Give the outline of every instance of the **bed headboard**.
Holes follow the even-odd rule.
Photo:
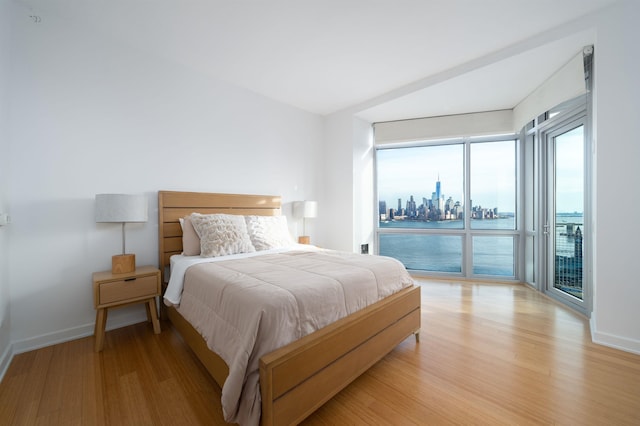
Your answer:
[[[159,244],[159,266],[162,276],[162,282],[165,282],[165,270],[170,264],[170,257],[175,254],[180,254],[182,250],[182,231],[178,219],[194,212],[206,214],[217,213],[272,216],[281,214],[281,197],[269,195],[256,195],[188,192],[166,191],[158,191],[158,222]]]

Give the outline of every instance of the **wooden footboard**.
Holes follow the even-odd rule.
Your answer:
[[[262,402],[261,424],[267,426],[297,424],[312,413],[411,335],[419,333],[421,320],[420,307],[420,287],[414,286],[391,296],[288,345],[262,357],[260,361],[260,382]],[[209,350],[203,338],[174,308],[167,308],[168,317],[221,388],[228,374],[228,367],[218,355]]]
[[[267,426],[297,424],[322,405],[383,357],[411,334],[418,334],[420,327],[420,287],[414,286],[334,323],[289,345],[262,357],[260,364],[260,379],[262,402],[262,424]]]

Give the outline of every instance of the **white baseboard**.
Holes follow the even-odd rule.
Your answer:
[[[94,323],[84,325],[57,331],[27,339],[19,341],[13,342],[13,353],[17,354],[81,338],[93,335],[94,331]],[[111,330],[142,322],[147,320],[145,311],[139,311],[109,317],[106,330]]]
[[[89,335],[93,334],[93,326],[89,324],[86,325],[60,330],[31,338],[18,341],[12,343],[14,354],[18,354],[69,341],[89,336]]]
[[[56,331],[31,338],[12,342],[13,353],[17,354],[81,338],[93,335],[94,331],[94,323],[84,325]],[[111,330],[146,321],[146,314],[143,312],[132,312],[125,315],[115,316],[109,319],[106,330]]]
[[[607,333],[596,331],[596,322],[593,314],[590,320],[590,325],[592,340],[595,343],[632,353],[640,355],[640,341]]]
[[[12,344],[8,344],[4,352],[0,357],[0,382],[1,382],[13,358]]]
[[[18,354],[69,341],[93,335],[94,331],[94,323],[84,325],[56,331],[31,338],[17,341],[9,344],[0,358],[0,381],[2,380],[14,356]],[[111,330],[142,322],[147,320],[146,311],[136,311],[110,317],[107,325],[106,330]]]

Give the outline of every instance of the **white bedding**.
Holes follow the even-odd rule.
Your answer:
[[[297,245],[293,248],[269,250],[253,253],[212,258],[172,256],[172,272],[164,303],[176,305],[179,312],[202,336],[210,349],[218,354],[229,367],[229,374],[222,388],[222,404],[225,420],[243,425],[258,425],[260,420],[259,360],[262,356],[355,312],[414,283],[400,262],[392,258],[328,251],[305,245]]]

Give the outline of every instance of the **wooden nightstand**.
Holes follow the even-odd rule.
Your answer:
[[[96,352],[103,350],[105,328],[108,308],[119,307],[140,303],[145,303],[147,314],[147,319],[152,322],[155,334],[160,334],[160,327],[155,298],[161,294],[161,287],[160,270],[152,266],[141,266],[131,273],[114,274],[110,271],[97,272],[93,273],[94,306],[97,311],[94,333],[95,337],[95,348]]]

